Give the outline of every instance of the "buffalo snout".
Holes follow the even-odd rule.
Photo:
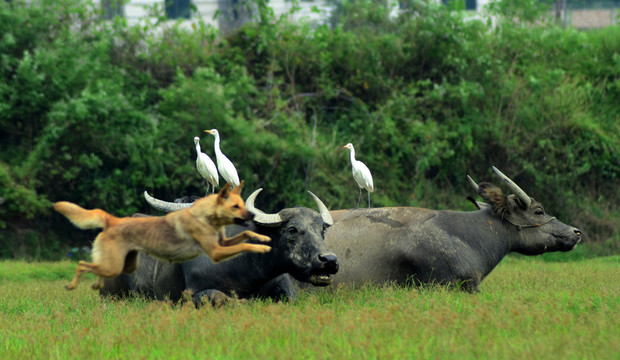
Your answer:
[[[565,232],[559,233],[554,233],[556,240],[556,246],[550,249],[545,248],[545,251],[562,251],[564,252],[572,250],[581,242],[582,238],[582,232],[577,228],[571,227]]]
[[[581,230],[577,229],[578,228],[573,228],[573,231],[577,238],[578,238],[577,243],[581,242],[581,237],[582,233]]]
[[[578,228],[573,227],[569,230],[569,234],[566,239],[567,245],[572,246],[573,246],[581,242],[582,238],[582,232]]]
[[[335,254],[318,254],[318,259],[320,263],[320,267],[324,269],[334,271],[330,273],[335,273],[339,270],[339,265],[337,257]]]
[[[573,229],[574,236],[572,240],[572,244],[570,245],[569,245],[571,249],[574,249],[582,240],[582,231],[577,228],[573,228],[572,231]]]
[[[312,260],[313,268],[310,273],[309,282],[315,286],[326,286],[332,283],[332,275],[338,272],[339,266],[336,255],[330,253],[328,254],[320,254]]]

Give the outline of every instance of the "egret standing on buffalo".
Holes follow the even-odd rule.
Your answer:
[[[219,185],[219,178],[217,169],[215,164],[209,156],[201,151],[201,148],[199,143],[200,139],[199,137],[194,137],[194,141],[196,149],[197,156],[196,161],[196,168],[199,173],[205,180],[207,184],[207,190],[205,196],[209,194],[209,187],[211,187],[211,193],[214,193],[215,188]]]
[[[222,152],[220,148],[220,138],[218,130],[214,129],[204,131],[211,134],[215,137],[214,148],[216,156],[217,166],[219,172],[226,182],[230,183],[232,187],[237,187],[240,183],[237,171],[234,165]]]
[[[353,176],[359,187],[359,191],[360,191],[356,209],[358,208],[361,200],[362,194],[362,188],[366,189],[368,194],[368,208],[370,208],[370,192],[374,191],[373,179],[370,171],[366,165],[360,161],[355,159],[355,151],[353,146],[350,142],[342,148],[346,148],[350,149],[350,159],[352,167],[352,172]]]

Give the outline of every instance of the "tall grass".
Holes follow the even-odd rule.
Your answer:
[[[88,286],[95,278],[87,276],[76,291],[68,292],[62,288],[74,271],[74,263],[28,263],[13,261],[0,262],[0,359],[27,358],[198,358],[202,359],[235,358],[303,359],[350,358],[494,358],[526,359],[539,358],[584,359],[613,359],[620,353],[620,326],[618,322],[620,286],[620,256],[564,263],[542,261],[537,258],[508,258],[482,283],[481,293],[473,295],[437,287],[414,289],[395,286],[351,288],[304,292],[294,304],[254,301],[217,308],[207,306],[197,309],[190,305],[177,305],[140,299],[124,300],[102,300]]]

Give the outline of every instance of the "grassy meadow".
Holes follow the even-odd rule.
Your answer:
[[[545,261],[541,258],[509,257],[502,262],[482,284],[480,293],[472,295],[437,287],[414,289],[395,286],[352,288],[340,288],[330,292],[303,292],[295,304],[255,301],[231,304],[220,308],[204,307],[199,309],[189,306],[139,300],[100,300],[97,293],[89,288],[95,277],[86,275],[77,290],[70,292],[63,289],[73,274],[75,263],[67,262],[29,263],[21,261],[0,261],[0,359],[57,358],[61,359],[108,358],[130,358],[134,359],[183,358],[216,359],[222,358],[305,359],[413,358],[514,359],[617,359],[620,352],[620,255],[567,262]]]

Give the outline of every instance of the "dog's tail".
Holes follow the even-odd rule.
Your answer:
[[[100,209],[88,210],[70,202],[62,201],[54,203],[54,209],[65,216],[76,226],[81,229],[90,229],[101,228],[105,229],[119,222],[120,219]]]

